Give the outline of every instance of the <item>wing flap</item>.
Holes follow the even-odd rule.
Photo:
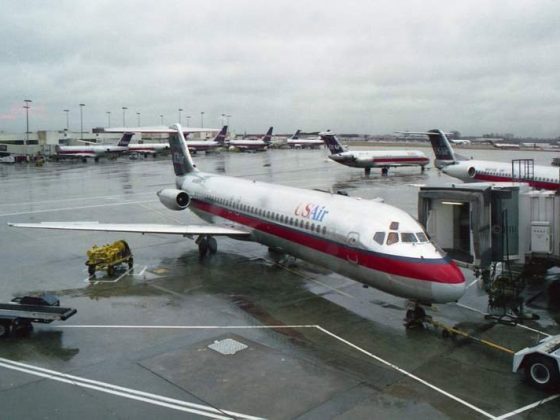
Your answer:
[[[249,236],[250,232],[230,227],[214,225],[183,225],[161,224],[126,224],[110,223],[88,222],[41,222],[39,223],[8,223],[9,226],[23,228],[53,229],[58,230],[102,231],[107,232],[119,232],[159,234],[170,234],[187,236],[196,235],[231,236]]]

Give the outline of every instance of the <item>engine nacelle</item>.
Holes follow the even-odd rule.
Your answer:
[[[473,167],[469,167],[467,171],[467,175],[471,178],[475,178],[475,177],[477,173],[476,169]]]
[[[177,211],[186,209],[190,203],[190,198],[188,194],[184,191],[175,189],[161,189],[157,194],[162,204],[169,209]]]

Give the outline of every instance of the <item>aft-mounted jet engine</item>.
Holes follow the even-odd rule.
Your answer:
[[[169,209],[177,211],[186,209],[190,203],[190,198],[188,194],[184,191],[175,189],[163,189],[159,191],[158,190],[157,194],[162,204]]]

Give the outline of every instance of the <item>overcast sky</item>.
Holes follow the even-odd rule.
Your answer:
[[[137,112],[141,112],[141,125],[159,125],[161,113],[167,125],[178,121],[178,108],[183,108],[182,120],[191,115],[191,126],[200,125],[200,112],[204,110],[204,125],[219,127],[221,114],[231,114],[230,124],[236,132],[263,132],[272,124],[277,132],[332,129],[338,132],[390,133],[396,130],[423,130],[438,128],[474,135],[490,132],[511,132],[519,136],[560,137],[560,1],[436,0],[401,1],[357,0],[332,1],[316,0],[267,0],[53,1],[0,0],[0,131],[25,132],[24,99],[31,99],[30,130],[66,128],[65,108],[70,110],[70,128],[80,130],[79,103],[84,103],[84,128],[107,125],[107,111],[111,111],[112,126],[122,125],[122,107],[126,105],[126,125],[137,125]]]

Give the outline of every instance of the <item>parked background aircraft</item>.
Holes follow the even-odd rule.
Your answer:
[[[455,144],[456,145],[470,145],[471,143],[471,141],[470,140],[462,139],[450,139],[451,143]]]
[[[300,134],[301,130],[298,129],[293,136],[287,139],[286,144],[291,148],[305,148],[316,149],[321,148],[319,147],[325,143],[320,138],[316,139],[306,138],[300,138]]]
[[[347,166],[360,168],[364,168],[366,176],[370,174],[372,168],[381,168],[383,175],[387,175],[390,167],[413,166],[420,166],[423,171],[429,160],[423,152],[414,150],[393,150],[371,151],[345,151],[342,145],[336,136],[329,131],[320,133],[322,139],[330,151],[329,159]]]
[[[273,127],[270,127],[265,135],[260,139],[253,140],[251,139],[243,139],[237,140],[233,139],[228,142],[228,146],[231,148],[235,148],[241,151],[262,151],[267,150],[271,143]]]
[[[225,141],[226,139],[228,126],[226,125],[222,127],[222,128],[212,140],[187,140],[186,143],[190,152],[195,154],[199,151],[203,151],[207,152],[225,146]]]
[[[85,162],[88,158],[92,158],[97,162],[101,156],[116,155],[128,152],[128,147],[131,139],[134,133],[130,132],[125,132],[117,145],[103,144],[89,144],[70,146],[63,146],[57,145],[55,149],[57,159],[69,158],[80,159]]]
[[[466,182],[490,181],[495,182],[510,182],[514,181],[525,182],[536,188],[554,190],[560,189],[560,174],[558,169],[551,166],[537,165],[531,165],[527,162],[520,162],[516,165],[504,162],[479,160],[470,160],[455,153],[446,135],[442,130],[435,129],[422,133],[429,137],[435,156],[434,165],[445,173]]]
[[[465,291],[465,279],[460,269],[429,240],[418,222],[406,212],[376,200],[362,200],[342,195],[303,189],[202,172],[197,170],[189,153],[180,125],[175,125],[178,134],[170,137],[172,161],[176,179],[176,188],[166,188],[157,193],[161,202],[170,210],[184,210],[188,208],[204,220],[213,223],[222,223],[222,226],[210,225],[121,224],[89,222],[54,222],[9,224],[18,227],[98,231],[175,234],[197,238],[200,256],[217,252],[216,236],[223,235],[234,238],[259,242],[278,252],[286,253],[345,275],[362,283],[411,300],[416,303],[449,302],[458,300]],[[407,312],[407,320],[412,321],[423,315],[421,307],[417,306]]]

